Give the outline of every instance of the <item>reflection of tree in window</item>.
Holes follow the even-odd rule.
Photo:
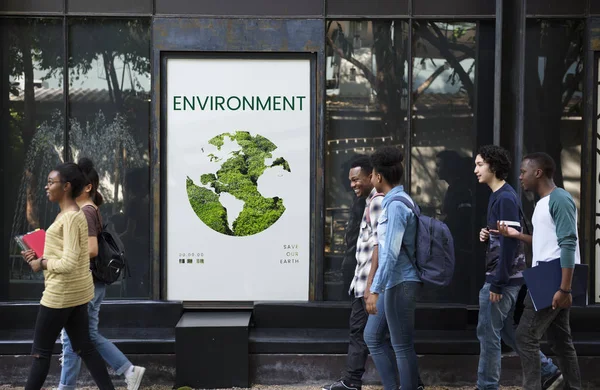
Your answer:
[[[134,19],[130,20],[117,20],[107,19],[89,20],[72,21],[70,33],[69,69],[71,86],[76,86],[78,81],[83,77],[82,85],[91,78],[88,74],[95,66],[94,62],[98,61],[104,72],[104,76],[108,92],[116,112],[122,112],[126,107],[126,95],[147,91],[148,87],[140,82],[136,75],[147,78],[150,73],[149,43],[150,37],[148,23],[143,20]],[[121,64],[120,74],[117,73],[117,63]]]
[[[108,192],[109,205],[105,206],[105,211],[114,214],[124,211],[123,199],[128,197],[126,178],[127,172],[148,164],[149,86],[150,65],[149,46],[150,37],[148,20],[142,19],[72,19],[69,28],[69,98],[72,120],[80,124],[76,129],[82,129],[81,136],[72,137],[73,149],[82,153],[94,152],[88,146],[91,137],[104,146],[97,151],[98,159],[105,160],[102,167],[105,175],[104,189]],[[121,136],[122,142],[114,137],[117,133]]]
[[[149,255],[149,168],[150,70],[150,36],[149,19],[78,18],[69,20],[69,97],[71,124],[71,146],[74,155],[91,153],[103,175],[102,186],[107,201],[101,210],[106,216],[105,220],[113,222],[123,241],[134,280],[127,283],[126,296],[144,297],[149,293],[150,260]],[[94,144],[98,145],[97,149],[89,148]]]
[[[150,44],[149,19],[69,19],[69,116],[68,159],[90,154],[94,160],[101,176],[101,187],[107,203],[101,211],[105,213],[112,213],[116,220],[119,215],[133,216],[124,203],[130,189],[126,178],[129,171],[145,167],[146,174],[139,190],[148,193],[149,177],[147,166],[149,159],[148,146],[150,83]],[[17,195],[11,204],[16,205],[12,230],[23,230],[47,226],[55,213],[46,205],[41,177],[45,177],[51,168],[65,158],[65,122],[63,85],[64,43],[62,19],[15,19],[3,22],[3,42],[6,38],[8,68],[8,75],[2,74],[3,80],[11,80],[10,105],[4,101],[2,105],[10,107],[9,138],[14,155],[10,159],[14,164],[16,176],[11,181],[22,183]],[[149,242],[147,231],[144,237],[136,237],[135,243]],[[136,252],[148,252],[137,244]]]
[[[408,126],[408,100],[412,100],[413,119],[412,148],[404,151],[412,166],[409,186],[422,209],[428,215],[439,216],[443,213],[452,225],[461,219],[464,235],[469,236],[472,212],[473,178],[469,173],[473,146],[473,116],[476,39],[476,23],[447,23],[419,20],[413,20],[413,43],[409,42],[409,23],[399,20],[378,20],[366,22],[329,21],[327,25],[327,96],[328,130],[326,170],[327,220],[331,252],[335,252],[337,227],[342,225],[335,216],[347,216],[353,193],[346,190],[347,172],[338,173],[344,162],[353,154],[368,154],[382,145],[394,145],[404,149]],[[460,177],[447,176],[441,180],[436,174],[436,155],[446,149],[453,149],[462,159]],[[471,242],[457,238],[467,257],[471,256]],[[413,75],[411,89],[408,78],[411,68]],[[444,292],[443,300],[456,299]],[[445,196],[449,184],[445,179],[452,182],[451,191]],[[412,47],[412,64],[408,56]],[[460,169],[452,163],[450,169]]]
[[[469,98],[469,106],[473,106],[474,93],[473,72],[475,64],[474,60],[466,70],[461,61],[475,58],[475,25],[471,23],[444,23],[415,21],[415,33],[418,38],[416,42],[417,56],[419,51],[423,53],[422,57],[413,61],[413,70],[417,60],[422,65],[429,60],[437,69],[423,82],[417,86],[413,84],[413,103],[420,97],[443,72],[451,69],[451,73],[446,82],[452,86],[458,86],[460,91],[465,92]],[[439,54],[435,58],[444,60],[443,64],[436,63],[433,57],[435,53],[430,52],[429,47],[435,48]]]
[[[8,52],[6,56],[8,61],[8,78],[12,80],[10,91],[10,97],[13,102],[9,107],[10,113],[9,124],[11,144],[21,152],[14,150],[16,159],[10,159],[16,166],[25,165],[25,161],[19,162],[19,156],[27,157],[30,153],[23,153],[29,149],[40,123],[51,118],[51,114],[38,112],[36,101],[36,90],[43,86],[47,79],[62,77],[63,63],[61,19],[18,19],[13,23],[6,23],[4,30],[5,36],[4,40],[8,43]],[[28,225],[24,228],[35,228],[40,226],[40,216],[36,199],[37,192],[45,186],[37,182],[44,182],[44,179],[39,180],[38,176],[48,174],[49,172],[40,172],[40,165],[45,162],[37,156],[39,161],[34,161],[32,157],[24,172],[15,172],[18,176],[22,175],[27,178],[28,183],[23,190],[26,194],[26,209],[25,214]],[[56,155],[54,159],[48,157],[50,162],[55,161],[60,157],[60,153],[55,150],[50,152]],[[45,73],[36,84],[35,73]],[[57,141],[60,150],[61,135],[53,141]],[[6,79],[3,74],[3,83]],[[17,218],[23,218],[20,214]]]
[[[366,61],[362,61],[355,56],[355,43],[359,42],[363,48],[366,42],[361,39],[357,40],[345,31],[341,23],[330,21],[327,27],[327,43],[334,57],[333,63],[340,64],[341,58],[352,64],[355,72],[360,71],[362,76],[368,81],[377,100],[378,107],[383,114],[382,123],[388,133],[401,137],[404,126],[404,112],[406,108],[406,96],[408,87],[406,63],[408,52],[408,38],[407,23],[398,21],[371,21],[373,38],[370,50],[375,67]],[[350,78],[355,78],[353,71]]]
[[[358,68],[374,90],[379,108],[384,113],[383,124],[393,133],[403,128],[408,85],[407,79],[408,41],[407,23],[398,21],[372,21],[373,39],[372,53],[376,64],[375,69],[356,58],[354,44],[345,32],[341,23],[330,21],[327,27],[327,43],[334,55],[333,63],[338,65],[341,58],[353,64],[352,70]],[[423,40],[436,49],[445,61],[424,81],[418,85],[413,86],[413,104],[444,71],[451,67],[453,71],[448,81],[454,85],[459,78],[461,87],[469,96],[470,105],[473,98],[473,84],[471,77],[473,66],[465,70],[460,63],[463,59],[475,57],[474,36],[469,36],[474,44],[468,45],[461,42],[462,38],[473,31],[473,24],[459,25],[452,29],[450,34],[441,28],[450,24],[422,21],[414,21],[415,33]],[[422,57],[421,62],[428,60]],[[420,42],[416,41],[419,49]],[[433,63],[433,58],[428,59]]]
[[[58,212],[57,207],[48,204],[45,194],[46,176],[62,158],[63,144],[63,127],[57,133],[48,124],[53,118],[60,120],[62,104],[62,90],[50,109],[45,109],[41,106],[39,97],[49,85],[59,86],[62,79],[63,59],[62,19],[15,18],[0,20],[0,37],[3,43],[1,74],[3,89],[0,114],[2,134],[2,156],[9,165],[2,172],[3,188],[7,188],[2,206],[4,210],[3,229],[6,233],[2,246],[4,260],[0,266],[0,273],[6,280],[0,280],[0,299],[30,299],[39,295],[41,284],[31,284],[27,291],[20,291],[17,296],[8,296],[10,280],[19,279],[44,279],[40,274],[33,274],[19,255],[19,250],[11,237],[39,227],[47,227]]]
[[[527,26],[526,36],[525,105],[524,147],[526,153],[540,151],[548,153],[556,162],[555,182],[558,186],[565,187],[573,196],[578,206],[580,197],[581,159],[581,147],[583,136],[582,105],[583,41],[585,22],[577,20],[568,21],[560,20],[529,20]]]
[[[465,157],[472,155],[473,143],[472,137],[474,124],[473,116],[476,37],[476,24],[456,22],[450,23],[415,21],[415,51],[413,59],[413,124],[411,156],[411,190],[413,195],[428,215],[438,215],[442,213],[442,204],[448,187],[434,175],[436,165],[436,155],[444,150],[453,150]]]
[[[348,171],[342,167],[353,155],[370,153],[379,146],[387,144],[403,146],[407,124],[406,115],[408,96],[408,22],[397,21],[329,21],[327,27],[327,95],[328,129],[326,179],[326,202],[327,206],[326,229],[329,235],[326,239],[326,251],[340,254],[344,252],[343,238],[348,215],[348,207],[355,203],[354,195],[347,186]]]
[[[470,302],[473,296],[471,288],[475,282],[474,233],[473,227],[475,180],[472,170],[473,164],[472,155],[475,142],[474,138],[475,66],[477,29],[475,23],[414,21],[415,50],[412,64],[413,74],[413,128],[410,154],[411,164],[411,193],[425,214],[443,219],[448,226],[454,238],[457,271],[450,286],[440,289],[424,288],[421,300],[432,301]]]

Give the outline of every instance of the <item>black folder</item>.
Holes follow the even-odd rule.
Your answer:
[[[552,306],[552,301],[555,293],[559,290],[562,278],[562,269],[560,263],[560,259],[556,259],[546,262],[539,262],[537,266],[523,271],[524,278],[536,312]],[[587,290],[589,266],[584,264],[576,264],[574,270],[572,285],[573,306],[587,306],[588,298]]]

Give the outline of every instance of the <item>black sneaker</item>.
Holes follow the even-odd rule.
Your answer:
[[[556,390],[560,388],[560,386],[564,383],[562,374],[559,369],[555,374],[548,378],[544,380],[542,380],[542,389],[545,390]]]
[[[332,384],[323,386],[321,390],[361,390],[361,385],[358,385],[350,383],[344,380],[340,380]]]

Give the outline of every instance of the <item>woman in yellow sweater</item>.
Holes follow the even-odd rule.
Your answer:
[[[99,314],[106,292],[107,285],[96,277],[92,271],[95,286],[94,299],[88,303],[88,315],[91,340],[104,360],[114,371],[118,375],[124,375],[128,390],[138,390],[145,371],[145,367],[134,366],[124,354],[111,342],[101,335],[98,328],[99,322]],[[98,208],[103,202],[103,196],[98,192],[99,182],[99,175],[90,159],[84,157],[79,160],[78,164],[87,180],[83,190],[76,200],[87,220],[88,230],[88,242],[91,270],[95,270],[94,258],[98,255],[98,234],[102,232],[102,221]],[[62,342],[63,346],[63,362],[60,382],[58,390],[75,390],[82,360],[75,354],[69,336],[63,334]]]
[[[88,229],[86,218],[79,208],[75,200],[84,187],[85,179],[80,167],[74,163],[65,163],[59,165],[49,174],[46,189],[48,200],[59,205],[60,211],[55,220],[47,230],[43,257],[37,259],[33,251],[21,252],[34,272],[44,270],[45,286],[36,321],[32,351],[34,357],[25,390],[41,390],[48,373],[53,348],[63,326],[69,336],[74,350],[78,352],[100,390],[113,390],[114,388],[103,360],[90,340],[87,304],[94,298],[94,286],[89,266]]]

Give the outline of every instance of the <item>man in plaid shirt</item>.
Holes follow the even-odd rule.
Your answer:
[[[360,390],[362,385],[362,377],[365,371],[365,366],[369,351],[364,341],[363,334],[368,317],[365,306],[365,300],[368,296],[370,283],[372,282],[377,266],[377,224],[381,210],[382,194],[377,194],[371,182],[372,167],[368,156],[359,156],[352,162],[349,174],[350,185],[357,197],[366,198],[366,204],[360,225],[356,248],[356,264],[355,274],[350,287],[349,293],[352,297],[351,304],[349,343],[346,372],[343,378],[332,384],[323,386],[323,390]]]

